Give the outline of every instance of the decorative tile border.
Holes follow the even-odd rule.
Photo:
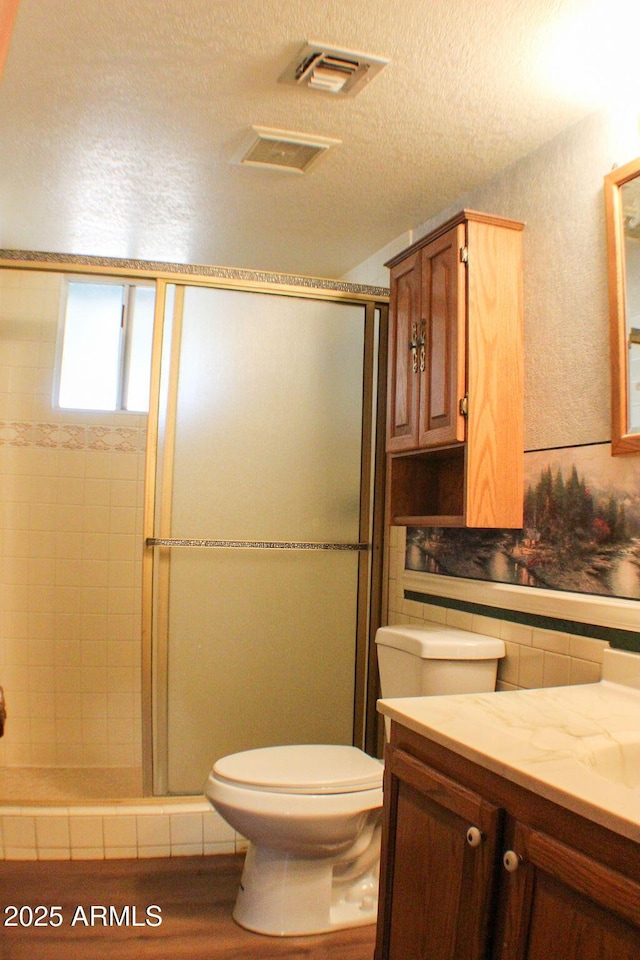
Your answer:
[[[102,452],[115,451],[126,453],[139,453],[144,451],[146,444],[146,427],[97,426],[72,424],[61,422],[28,422],[0,421],[0,445],[20,447],[96,451]]]
[[[448,609],[461,611],[494,619],[523,625],[541,630],[559,631],[568,634],[600,640],[618,648],[629,650],[638,650],[638,636],[637,632],[601,625],[578,622],[566,619],[517,610],[503,608],[409,589],[404,589],[404,599]]]

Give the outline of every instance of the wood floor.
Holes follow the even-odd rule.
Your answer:
[[[372,925],[315,937],[275,938],[252,934],[236,925],[231,916],[243,860],[239,855],[189,858],[59,862],[0,861],[0,960],[278,960],[283,957],[289,960],[372,960],[376,927]],[[129,926],[105,925],[103,919],[109,920],[108,906],[114,907],[111,922],[129,920]],[[146,911],[152,904],[160,907],[163,922],[154,926],[158,911]],[[63,917],[60,925],[35,925],[36,921],[58,923],[57,916]],[[26,908],[16,915],[12,907]]]

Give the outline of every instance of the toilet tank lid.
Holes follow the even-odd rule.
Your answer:
[[[246,787],[272,792],[316,794],[325,793],[342,793],[381,788],[383,768],[380,762],[355,747],[339,745],[303,744],[259,748],[228,755],[215,762],[212,772],[217,778]]]
[[[402,650],[423,659],[472,660],[499,659],[505,656],[504,642],[500,639],[438,624],[396,625],[379,628],[376,634],[376,643]]]

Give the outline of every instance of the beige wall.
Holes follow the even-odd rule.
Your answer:
[[[54,409],[52,402],[56,343],[62,284],[61,275],[2,269],[0,275],[0,482],[2,489],[0,527],[0,684],[4,686],[10,721],[0,742],[0,764],[11,766],[139,766],[141,762],[140,649],[141,546],[145,418],[128,414],[92,414]]]
[[[524,221],[525,427],[525,450],[602,441],[610,438],[609,412],[608,317],[603,178],[608,171],[640,154],[637,118],[602,112],[587,118],[512,166],[479,189],[464,196],[430,220],[403,234],[345,277],[349,281],[389,285],[389,276],[384,261],[464,208],[480,210]]]
[[[601,112],[587,118],[503,172],[496,178],[396,240],[345,278],[353,282],[389,284],[383,261],[464,208],[480,210],[524,221],[525,423],[525,450],[600,442],[610,439],[608,316],[603,178],[608,171],[640,154],[637,116]],[[529,627],[404,599],[404,527],[390,531],[388,622],[443,621],[506,639],[508,655],[500,670],[501,686],[528,687],[597,679],[603,642]],[[424,593],[434,592],[434,581],[425,577]],[[465,581],[459,581],[458,599],[465,600]],[[416,574],[410,578],[415,591]]]

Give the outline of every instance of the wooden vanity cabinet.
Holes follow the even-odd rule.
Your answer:
[[[494,527],[521,527],[523,494],[522,223],[469,211],[464,211],[387,263],[391,272],[387,400],[388,506],[391,523],[410,525]]]
[[[386,755],[385,802],[387,832],[376,960],[420,960],[424,958],[463,958],[473,960],[484,958],[488,932],[488,919],[493,897],[496,857],[500,838],[501,810],[475,793],[404,752],[390,748]],[[465,839],[470,827],[478,831],[478,841],[474,846]]]
[[[637,960],[640,955],[640,852],[638,845],[534,794],[393,723],[392,741],[386,752],[383,842],[380,882],[380,899],[375,960],[589,960]]]
[[[498,960],[548,960],[559,952],[564,960],[635,960],[640,956],[640,876],[637,872],[634,879],[606,866],[598,859],[580,853],[570,846],[517,821],[508,822],[510,835],[507,842],[509,863],[516,868],[512,874],[505,874],[501,886],[501,904],[497,914],[496,937],[494,957]]]

